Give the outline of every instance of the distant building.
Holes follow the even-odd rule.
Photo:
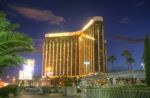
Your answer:
[[[74,32],[53,33],[49,33],[45,34],[45,37],[43,49],[43,76],[55,77],[60,76],[83,77],[81,76],[83,76],[97,72],[106,72],[106,49],[104,40],[103,23],[103,18],[98,16],[90,20],[88,24],[82,29],[80,31]]]

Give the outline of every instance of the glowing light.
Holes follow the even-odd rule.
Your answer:
[[[53,76],[53,72],[47,72],[47,74],[46,72],[47,76]]]
[[[95,38],[89,35],[82,33],[81,36],[82,37],[93,40],[95,40]],[[81,38],[79,37],[80,42],[81,40]]]
[[[32,78],[33,74],[27,71],[21,71],[20,69],[19,74],[19,79],[22,80],[32,80]]]
[[[141,65],[143,68],[144,69],[145,69],[145,65],[142,61]]]
[[[86,34],[84,34],[84,37],[92,40],[95,40],[95,38]]]
[[[88,61],[84,61],[84,65],[85,64],[87,65],[91,63]]]
[[[34,66],[35,60],[31,59],[26,59],[25,64],[23,64],[23,70],[20,70],[19,73],[19,79],[22,80],[32,80],[32,78],[34,70]]]
[[[85,31],[94,21],[92,20],[94,19],[90,20],[90,22],[86,25],[83,27],[82,31]]]
[[[72,36],[79,35],[81,33],[79,32],[69,32],[71,33],[67,32],[65,33],[55,33],[49,34],[45,34],[45,37],[55,37],[68,36]]]
[[[4,83],[4,86],[7,86],[8,84],[9,83]]]
[[[79,37],[79,41],[83,40],[81,39],[83,38]]]
[[[49,67],[47,69],[48,72],[52,70],[51,69],[53,68]]]
[[[80,35],[81,33],[82,32],[86,30],[91,24],[93,24],[94,21],[103,21],[103,17],[99,16],[97,16],[95,17],[88,22],[82,29],[82,30],[75,32],[65,32],[55,33],[45,34],[45,37],[55,37],[68,36]]]

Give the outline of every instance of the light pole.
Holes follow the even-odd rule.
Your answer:
[[[145,70],[145,65],[142,61],[141,65],[144,70]]]
[[[88,65],[91,63],[88,61],[84,61],[84,62],[86,69],[85,67],[86,70],[85,72],[87,75],[88,71]]]

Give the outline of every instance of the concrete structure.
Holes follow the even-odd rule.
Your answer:
[[[106,72],[106,50],[104,38],[103,25],[103,18],[98,16],[99,17],[95,17],[89,21],[89,23],[82,29],[76,32],[72,32],[54,33],[49,33],[45,34],[45,37],[43,49],[43,76],[55,77],[60,76],[80,77],[83,76],[97,72]]]

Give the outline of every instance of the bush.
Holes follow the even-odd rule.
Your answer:
[[[1,88],[0,89],[0,97],[9,97],[7,96],[11,93],[15,96],[17,96],[19,93],[19,87],[16,85],[8,85],[8,86]]]
[[[73,86],[74,80],[74,79],[67,77],[63,78],[66,79],[64,81],[64,85],[67,86]]]
[[[145,66],[144,70],[145,68],[145,72],[146,80],[145,78],[147,86],[149,86],[150,88],[150,40],[148,36],[149,35],[145,35],[144,42],[144,62]]]

